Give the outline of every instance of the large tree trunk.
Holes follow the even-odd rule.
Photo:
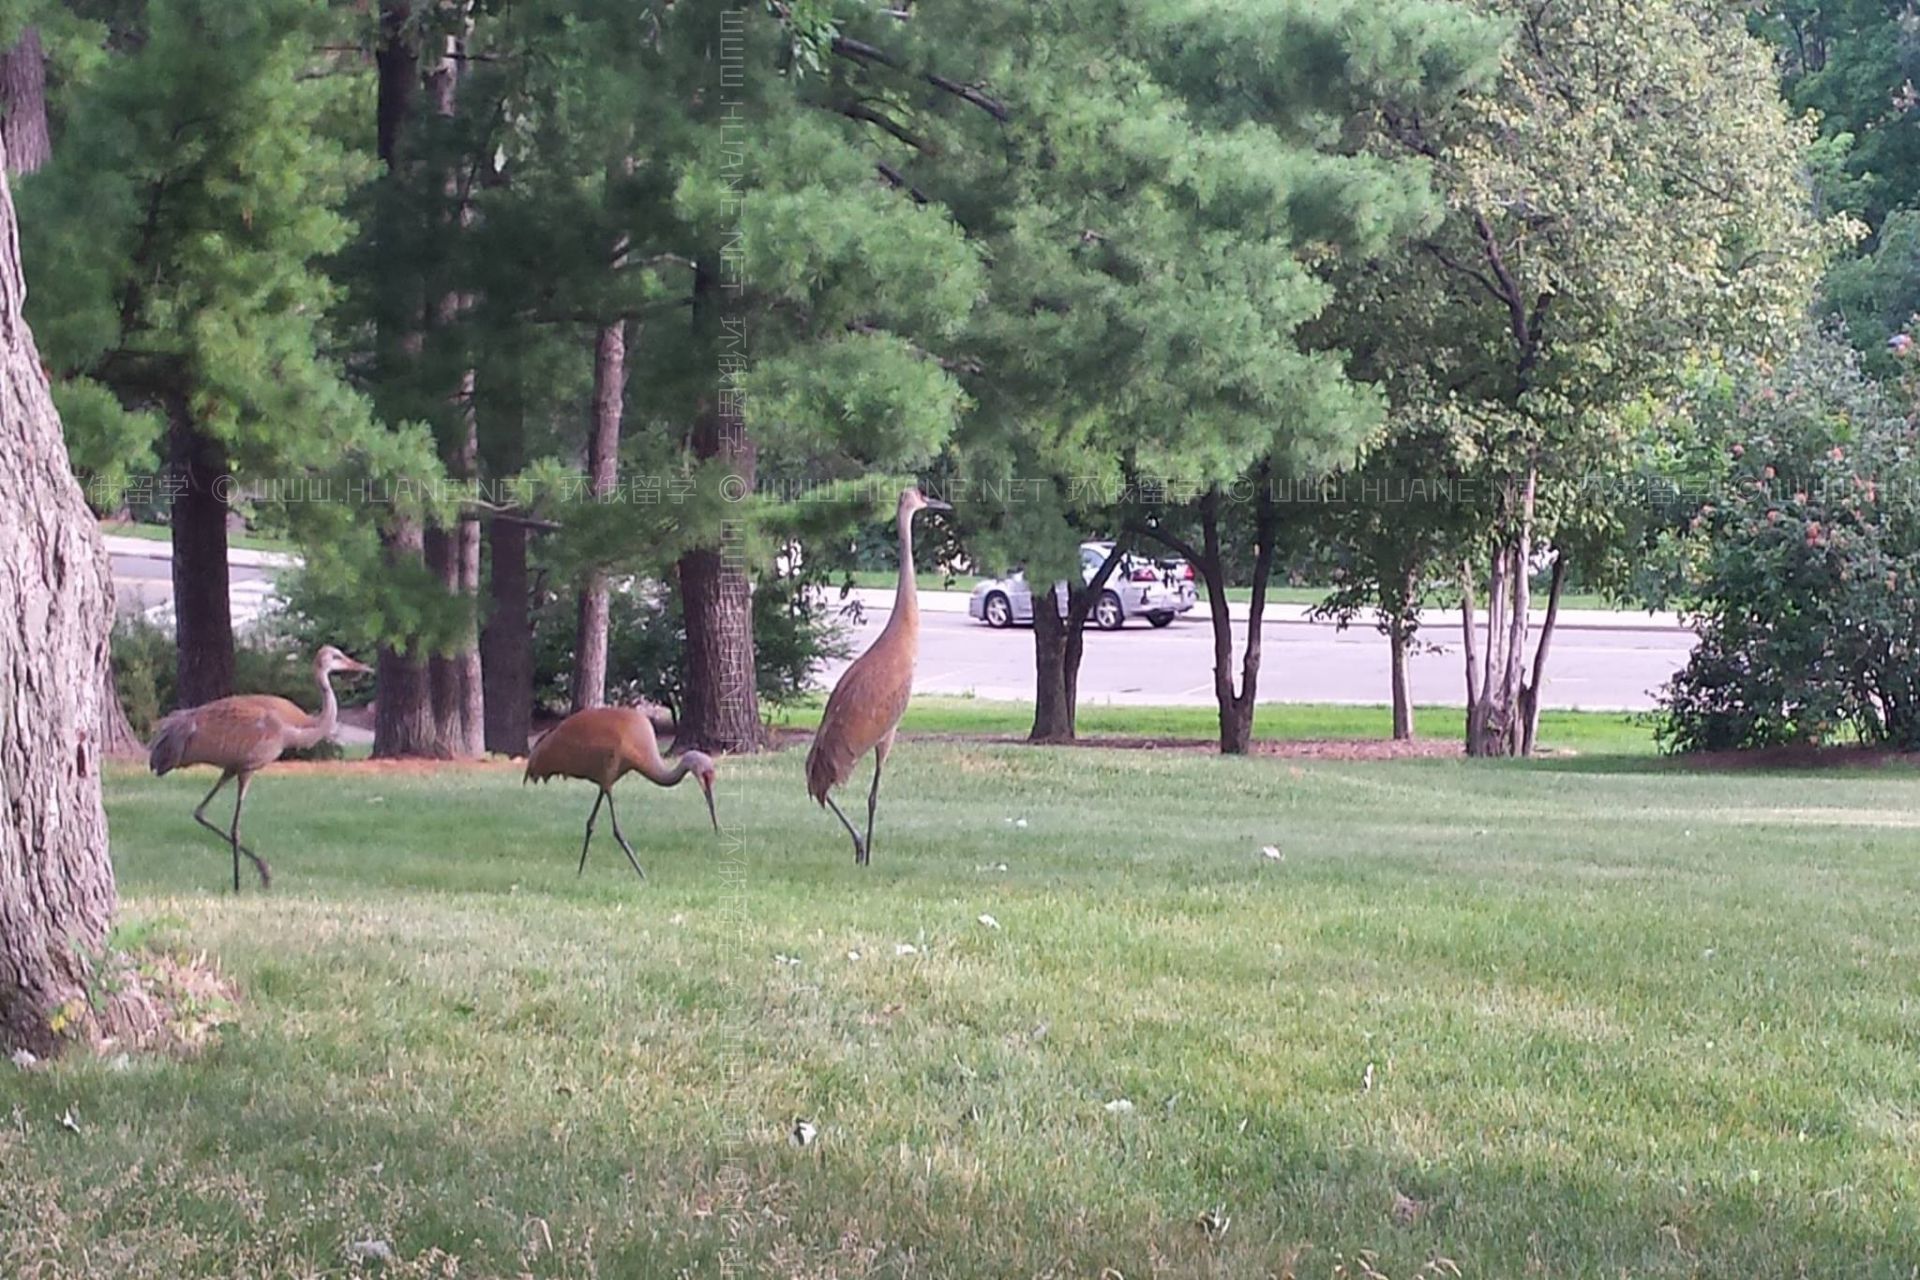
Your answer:
[[[531,626],[527,561],[528,528],[520,521],[497,519],[489,525],[490,581],[491,608],[480,640],[485,687],[485,747],[489,751],[518,757],[527,753],[531,732],[532,690]]]
[[[626,335],[624,323],[617,322],[601,327],[596,340],[592,420],[587,443],[587,469],[591,495],[598,499],[610,494],[616,484],[626,382]],[[571,708],[575,712],[604,704],[607,684],[610,604],[606,575],[595,569],[578,595],[575,655],[571,688]]]
[[[27,27],[13,48],[0,57],[0,139],[4,144],[8,174],[26,174],[40,169],[50,157],[50,140],[45,99],[45,59],[37,27]]]
[[[135,760],[144,758],[146,749],[131,725],[120,697],[111,661],[103,665],[100,675],[99,702],[102,720],[100,741],[103,754],[116,759]]]
[[[176,700],[180,707],[191,707],[232,694],[235,656],[230,612],[225,458],[219,445],[197,429],[183,395],[173,395],[168,406],[170,465],[175,488],[171,509],[173,607],[176,624],[177,683]]]
[[[92,960],[102,947],[117,900],[100,787],[102,714],[113,598],[107,556],[71,469],[36,347],[22,316],[24,295],[13,206],[5,181],[0,179],[0,416],[0,778],[9,820],[0,826],[0,1053],[23,1049],[45,1057],[61,1047],[50,1016],[64,1005],[84,1013]]]

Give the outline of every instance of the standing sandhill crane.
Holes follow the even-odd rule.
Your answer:
[[[949,504],[926,498],[916,487],[902,490],[897,510],[900,562],[895,605],[878,639],[845,670],[830,696],[805,763],[810,796],[832,810],[852,837],[857,865],[870,864],[872,833],[881,770],[910,697],[917,648],[918,612],[912,550],[911,520],[922,509],[951,511]],[[868,799],[866,836],[862,838],[831,798],[830,790],[846,782],[858,760],[871,750],[876,761]]]
[[[150,769],[158,776],[187,765],[208,764],[221,768],[220,778],[192,814],[196,821],[230,843],[233,859],[233,888],[240,891],[240,854],[245,853],[257,869],[263,889],[270,885],[270,866],[239,841],[241,813],[252,775],[290,750],[311,748],[332,735],[337,722],[337,703],[329,678],[334,671],[369,673],[371,669],[328,644],[317,651],[312,668],[323,698],[320,714],[310,715],[288,699],[267,695],[233,696],[174,712],[159,722],[150,749]],[[229,779],[239,780],[230,829],[224,833],[203,815],[206,807]]]
[[[712,790],[716,772],[713,760],[703,752],[687,750],[671,768],[663,759],[651,721],[642,710],[629,707],[601,707],[575,713],[539,739],[530,754],[523,781],[543,781],[556,776],[592,781],[600,790],[587,822],[579,870],[582,874],[600,805],[604,802],[612,819],[615,837],[642,880],[646,876],[619,827],[611,792],[616,782],[628,772],[637,772],[661,787],[673,787],[690,774],[700,782],[715,831],[719,831]]]

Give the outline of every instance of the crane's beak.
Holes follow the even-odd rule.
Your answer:
[[[344,664],[340,669],[348,672],[362,674],[373,674],[374,670],[371,666],[350,658],[346,658]]]
[[[950,512],[954,509],[949,503],[935,499],[928,498],[924,500],[925,509],[936,511]]]
[[[712,824],[716,833],[720,832],[711,784],[703,780],[702,787]]]

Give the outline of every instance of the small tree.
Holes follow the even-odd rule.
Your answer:
[[[1546,6],[1486,0],[1475,7],[1512,25],[1514,33],[1495,84],[1437,111],[1389,107],[1374,120],[1378,152],[1429,161],[1450,210],[1440,227],[1350,282],[1348,312],[1399,409],[1418,405],[1476,461],[1477,529],[1459,566],[1468,668],[1468,752],[1483,755],[1527,752],[1567,560],[1556,555],[1545,624],[1531,653],[1530,584],[1539,548],[1553,545],[1558,517],[1578,503],[1581,477],[1620,469],[1631,451],[1623,416],[1650,388],[1668,384],[1690,354],[1742,342],[1757,350],[1793,330],[1825,255],[1848,227],[1808,216],[1802,180],[1812,127],[1789,118],[1778,98],[1768,49],[1747,34],[1736,11],[1678,3],[1578,0]]]

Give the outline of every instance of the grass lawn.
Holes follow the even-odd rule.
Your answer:
[[[1649,757],[1572,755],[1528,765],[1422,760],[1351,764],[907,740],[889,764],[873,867],[857,871],[839,826],[805,799],[798,751],[723,763],[718,838],[696,794],[623,785],[622,822],[652,878],[637,882],[602,825],[584,876],[574,873],[590,793],[576,785],[523,790],[510,766],[393,772],[283,768],[262,777],[249,804],[250,837],[278,873],[272,893],[224,894],[225,855],[188,817],[207,780],[116,771],[106,779],[125,918],[218,958],[243,989],[235,1020],[202,1058],[0,1071],[0,1276],[868,1277],[1123,1276],[1908,1277],[1920,1251],[1920,784],[1912,771],[1698,774]],[[390,1244],[392,1263],[350,1263],[350,1242]],[[805,1150],[788,1141],[795,1116],[819,1128]]]
[[[1278,742],[1308,740],[1379,740],[1391,736],[1391,712],[1387,707],[1332,704],[1277,704],[1260,706],[1255,721],[1255,739]],[[1147,737],[1217,741],[1218,711],[1209,706],[1140,706],[1083,704],[1076,715],[1079,732],[1085,739]],[[1545,710],[1542,714],[1540,744],[1543,751],[1647,755],[1655,750],[1651,719],[1641,714]],[[1032,703],[992,701],[955,696],[915,696],[903,724],[903,733],[1025,736],[1032,726]],[[1417,707],[1414,726],[1421,737],[1457,741],[1464,736],[1464,709],[1455,707]],[[817,726],[825,699],[816,697],[793,705],[774,717],[775,727],[809,729]]]

